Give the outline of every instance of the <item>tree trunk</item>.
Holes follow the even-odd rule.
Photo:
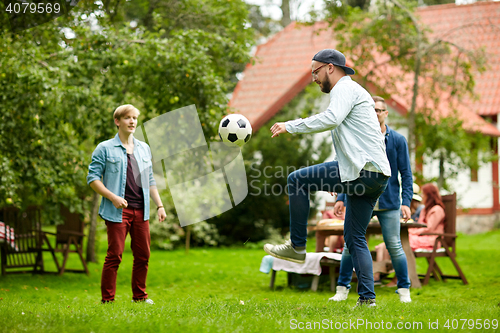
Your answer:
[[[438,188],[441,189],[442,189],[444,184],[444,171],[445,173],[444,166],[444,152],[442,151],[440,152],[439,163],[439,169]]]
[[[368,6],[369,5],[369,1],[367,0],[348,0],[347,2],[349,6],[353,7],[357,7],[361,9],[361,10],[365,10]]]
[[[415,115],[417,96],[418,98],[419,79],[421,68],[421,59],[425,52],[423,52],[421,43],[422,39],[422,32],[419,25],[419,21],[417,19],[407,7],[403,5],[397,0],[391,0],[395,5],[405,11],[412,22],[416,30],[417,34],[415,62],[414,73],[413,92],[411,106],[408,117],[408,146],[410,157],[412,160],[412,168],[415,168],[416,145],[415,134]]]
[[[416,155],[415,146],[416,138],[415,131],[415,114],[417,97],[418,97],[419,80],[421,65],[421,56],[419,51],[417,51],[415,62],[414,74],[413,87],[413,94],[412,98],[411,107],[409,111],[408,120],[408,146],[410,155],[413,160],[412,167],[415,168],[415,153]],[[418,50],[420,47],[419,42],[417,48]]]
[[[186,235],[185,246],[185,250],[186,256],[189,252],[190,245],[191,229],[191,225],[187,225],[189,226],[186,226]]]
[[[143,20],[143,24],[145,25],[148,30],[152,30],[154,25],[153,14],[157,6],[157,1],[150,1],[149,4],[148,10]]]
[[[92,209],[90,223],[88,239],[87,247],[87,251],[86,258],[87,262],[92,262],[97,263],[97,257],[95,249],[96,237],[97,220],[99,205],[99,193],[94,192],[92,199]]]
[[[282,10],[283,15],[281,20],[281,24],[284,28],[285,27],[291,23],[290,4],[290,0],[282,0],[281,10]]]

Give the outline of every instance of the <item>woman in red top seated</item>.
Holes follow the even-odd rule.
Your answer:
[[[428,235],[420,235],[423,233],[444,233],[444,226],[445,214],[444,205],[438,189],[434,184],[426,184],[421,189],[423,196],[423,202],[425,206],[420,215],[418,222],[428,225],[426,228],[411,228],[408,230],[409,234],[409,240],[412,250],[420,249],[429,250],[433,249],[435,240],[438,236]]]

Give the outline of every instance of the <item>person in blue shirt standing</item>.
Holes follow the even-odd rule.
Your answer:
[[[150,147],[145,143],[134,138],[139,112],[134,106],[127,104],[117,108],[113,115],[118,131],[114,138],[100,143],[93,152],[87,178],[87,182],[93,190],[103,197],[99,210],[99,215],[106,222],[108,241],[108,247],[101,278],[101,285],[102,303],[114,302],[115,298],[117,271],[121,262],[127,234],[131,235],[131,247],[134,259],[132,273],[132,282],[133,300],[153,304],[146,291],[146,282],[150,252],[150,233],[149,228],[150,196],[157,206],[158,216],[161,223],[165,218],[166,214],[153,177],[151,154]]]
[[[331,131],[336,153],[336,160],[300,169],[289,174],[287,181],[287,189],[289,197],[290,223],[291,240],[281,245],[265,244],[264,249],[270,256],[304,264],[306,257],[307,225],[310,206],[310,192],[322,191],[346,193],[347,201],[352,204],[347,206],[344,230],[344,239],[351,252],[359,279],[358,288],[359,298],[357,304],[371,307],[376,305],[373,278],[373,266],[365,235],[375,203],[385,188],[392,172],[385,151],[384,139],[381,134],[374,108],[375,104],[369,93],[349,76],[356,72],[347,66],[345,56],[337,50],[326,49],[317,53],[313,58],[311,69],[313,81],[318,84],[322,92],[329,94],[330,102],[327,110],[307,118],[276,123],[271,127],[272,137],[287,133],[295,134]]]
[[[372,214],[377,217],[380,223],[384,240],[390,255],[397,279],[398,292],[401,302],[411,302],[409,287],[410,283],[406,256],[401,245],[400,234],[400,215],[407,221],[411,217],[410,204],[413,194],[413,180],[407,143],[405,137],[393,130],[384,123],[389,113],[384,99],[378,96],[374,96],[375,108],[382,133],[385,135],[386,152],[391,168],[392,173],[385,191],[379,198]],[[352,257],[346,245],[342,257],[336,295],[329,300],[338,301],[346,300],[349,291],[353,268]],[[344,207],[345,195],[339,194],[334,209],[335,215],[340,215]],[[398,177],[398,171],[401,175],[402,185],[402,204],[400,197],[400,185]]]

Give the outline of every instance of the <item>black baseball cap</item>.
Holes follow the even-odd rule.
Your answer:
[[[329,63],[339,67],[343,68],[346,74],[353,75],[356,73],[352,68],[346,66],[346,59],[344,55],[340,52],[334,49],[325,49],[320,51],[314,55],[313,60],[324,63]]]

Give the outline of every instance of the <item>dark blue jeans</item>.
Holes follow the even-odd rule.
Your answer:
[[[377,216],[381,226],[383,238],[390,256],[398,280],[397,284],[398,288],[410,288],[410,280],[408,274],[407,261],[406,256],[401,244],[400,235],[400,209],[395,210],[375,211],[372,215]],[[342,255],[338,285],[350,288],[350,284],[352,277],[353,263],[348,248],[344,247]]]
[[[296,247],[305,246],[307,239],[307,223],[310,207],[309,193],[317,191],[324,191],[342,193],[346,193],[346,213],[344,227],[344,239],[351,255],[354,268],[358,277],[358,293],[361,299],[375,299],[374,291],[372,258],[368,248],[365,236],[367,227],[371,217],[376,201],[386,188],[389,177],[380,173],[361,170],[359,178],[353,181],[341,182],[340,177],[338,162],[332,161],[294,171],[288,177],[288,183],[291,242]]]

